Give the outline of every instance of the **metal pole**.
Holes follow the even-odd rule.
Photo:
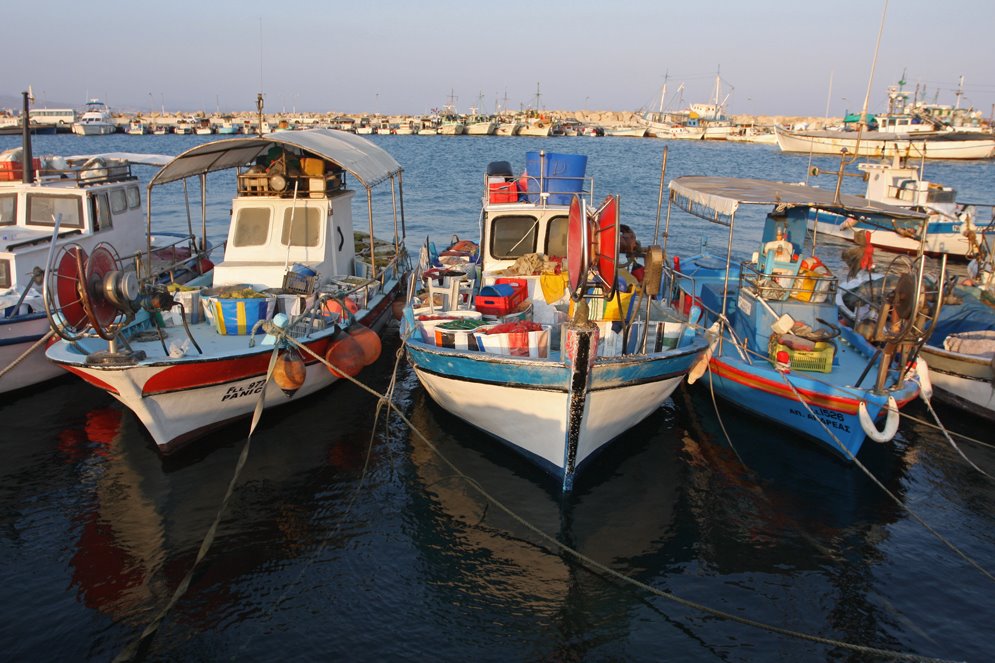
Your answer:
[[[28,91],[23,91],[22,134],[22,182],[25,184],[32,184],[34,180],[33,160],[30,129],[29,103],[30,95]]]
[[[377,277],[377,272],[375,254],[374,229],[372,209],[372,191],[370,187],[366,187],[369,224],[369,244],[371,253],[370,258],[372,269],[371,274],[371,278],[374,279]]]
[[[201,183],[201,203],[202,227],[201,250],[206,251],[206,173],[201,173],[200,177]]]
[[[665,177],[667,165],[668,153],[668,148],[666,145],[663,150],[662,162],[658,198],[658,204],[653,244],[658,244],[659,232],[662,208],[662,202],[665,185]],[[668,221],[669,219],[669,205],[668,207]]]

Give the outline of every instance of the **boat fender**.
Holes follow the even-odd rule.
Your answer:
[[[918,356],[914,368],[916,375],[919,379],[920,393],[920,397],[925,401],[930,401],[933,395],[933,391],[927,363],[923,357]]]
[[[878,443],[885,443],[890,441],[897,432],[899,421],[899,412],[897,404],[893,396],[889,395],[887,405],[888,412],[885,425],[882,431],[878,431],[867,410],[865,401],[861,401],[858,407],[858,416],[862,429],[869,438]]]
[[[719,323],[715,322],[705,333],[709,339],[709,345],[691,367],[687,377],[688,384],[694,384],[706,371],[709,363],[719,339],[720,333]]]

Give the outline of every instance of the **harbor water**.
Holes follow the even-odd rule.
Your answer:
[[[388,333],[380,360],[359,377],[379,393],[393,386],[393,399],[420,433],[414,433],[366,392],[345,383],[264,414],[215,541],[188,588],[141,653],[150,660],[477,660],[489,661],[868,660],[872,654],[839,643],[947,659],[982,661],[991,658],[995,585],[916,521],[910,510],[989,572],[995,572],[995,483],[966,465],[938,431],[906,418],[892,444],[865,443],[860,458],[897,503],[859,469],[711,397],[706,377],[692,389],[685,387],[586,466],[570,494],[524,459],[434,405],[401,358],[396,331]],[[127,648],[164,607],[192,564],[225,494],[248,431],[249,421],[233,424],[164,459],[136,417],[107,395],[69,376],[0,401],[0,642],[5,660],[111,660]],[[642,244],[651,244],[656,224],[662,150],[669,145],[667,178],[696,174],[804,181],[810,164],[834,172],[838,160],[781,154],[772,146],[629,139],[371,136],[403,165],[406,241],[413,251],[428,237],[442,247],[454,236],[476,239],[486,163],[502,159],[523,170],[528,150],[586,154],[597,196],[620,193],[622,222],[634,227]],[[33,153],[66,155],[114,151],[177,154],[211,136],[82,137],[36,136]],[[929,162],[926,178],[957,188],[961,200],[991,203],[995,163]],[[674,214],[671,219],[670,254],[725,253],[726,229]],[[218,242],[226,233],[233,182],[220,175],[209,177],[208,232]],[[152,200],[168,231],[187,228],[183,188],[170,184]],[[990,426],[956,411],[937,407],[946,425],[972,438],[993,444]],[[762,212],[744,214],[733,248],[743,258],[754,250]],[[995,448],[962,440],[964,453],[995,475]],[[199,192],[189,191],[195,230],[200,227]],[[841,247],[825,244],[822,258],[836,265]],[[0,136],[0,150],[20,144],[17,136]],[[852,178],[843,188],[857,194],[864,184]],[[907,413],[929,418],[917,402]],[[386,216],[377,231],[388,233],[393,222]],[[833,178],[812,181],[832,188]]]

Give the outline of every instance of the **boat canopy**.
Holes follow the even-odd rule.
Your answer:
[[[853,214],[879,215],[907,219],[925,219],[927,215],[904,208],[869,201],[864,197],[842,194],[836,200],[834,191],[801,184],[795,184],[763,180],[704,176],[686,176],[672,180],[669,185],[672,201],[687,212],[705,219],[722,223],[716,216],[732,217],[741,205],[768,205],[784,209],[792,207],[811,207]]]
[[[278,132],[259,137],[234,138],[209,142],[190,149],[177,156],[157,173],[150,182],[149,188],[197,175],[249,165],[274,146],[295,147],[311,155],[334,163],[352,175],[365,187],[369,189],[401,172],[401,166],[387,152],[365,139],[346,132],[325,129]]]
[[[170,155],[157,154],[114,152],[77,155],[63,157],[68,164],[72,166],[89,161],[96,158],[114,161],[128,161],[130,164],[161,167],[169,163],[174,157]]]

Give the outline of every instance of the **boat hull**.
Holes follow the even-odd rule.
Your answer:
[[[6,368],[42,338],[49,330],[49,323],[44,313],[34,313],[10,319],[0,319],[0,367]],[[45,356],[44,348],[39,347],[26,356],[19,364],[0,378],[0,394],[32,386],[65,374],[60,368],[47,360]]]
[[[808,228],[820,233],[853,242],[855,230],[871,231],[870,240],[874,247],[892,251],[915,253],[919,250],[920,242],[917,238],[905,236],[894,231],[883,228],[878,224],[869,224],[859,221],[852,225],[848,225],[848,221],[853,222],[845,216],[821,210],[812,210],[809,215]],[[967,238],[960,232],[963,225],[960,221],[938,219],[927,222],[927,234],[923,248],[928,255],[938,256],[944,254],[958,256],[967,256],[973,248]]]
[[[571,488],[576,470],[601,448],[656,410],[672,393],[703,349],[703,342],[657,355],[636,355],[599,359],[591,367],[571,364],[552,359],[528,359],[441,348],[410,340],[405,345],[409,361],[422,385],[435,401],[446,410],[498,439],[538,464],[562,482],[564,489]],[[587,383],[586,390],[577,391],[578,381]]]
[[[74,134],[82,136],[109,135],[116,132],[116,126],[112,124],[98,123],[89,123],[87,124],[75,123],[72,128]]]
[[[892,134],[885,132],[865,132],[860,135],[859,146],[856,132],[835,132],[829,131],[807,132],[794,132],[776,127],[777,142],[782,152],[812,153],[838,156],[844,148],[850,156],[927,158],[932,159],[987,159],[995,156],[995,136],[976,138],[945,133],[929,135]]]
[[[929,367],[929,374],[935,395],[938,399],[995,422],[995,386],[993,382],[994,367],[991,359],[948,351],[937,346],[926,345],[919,351]]]
[[[764,362],[751,364],[727,357],[713,357],[709,362],[715,394],[755,416],[767,420],[819,442],[821,448],[828,450],[847,461],[852,461],[858,454],[866,436],[859,419],[858,409],[862,400],[872,421],[879,421],[885,414],[889,396],[860,391],[860,397],[842,388],[836,389],[817,379],[809,379],[798,373],[791,373],[788,378],[804,400],[805,406],[781,375]],[[905,388],[892,393],[900,408],[918,394],[918,386],[908,382]],[[707,388],[710,380],[706,375],[700,381]]]

